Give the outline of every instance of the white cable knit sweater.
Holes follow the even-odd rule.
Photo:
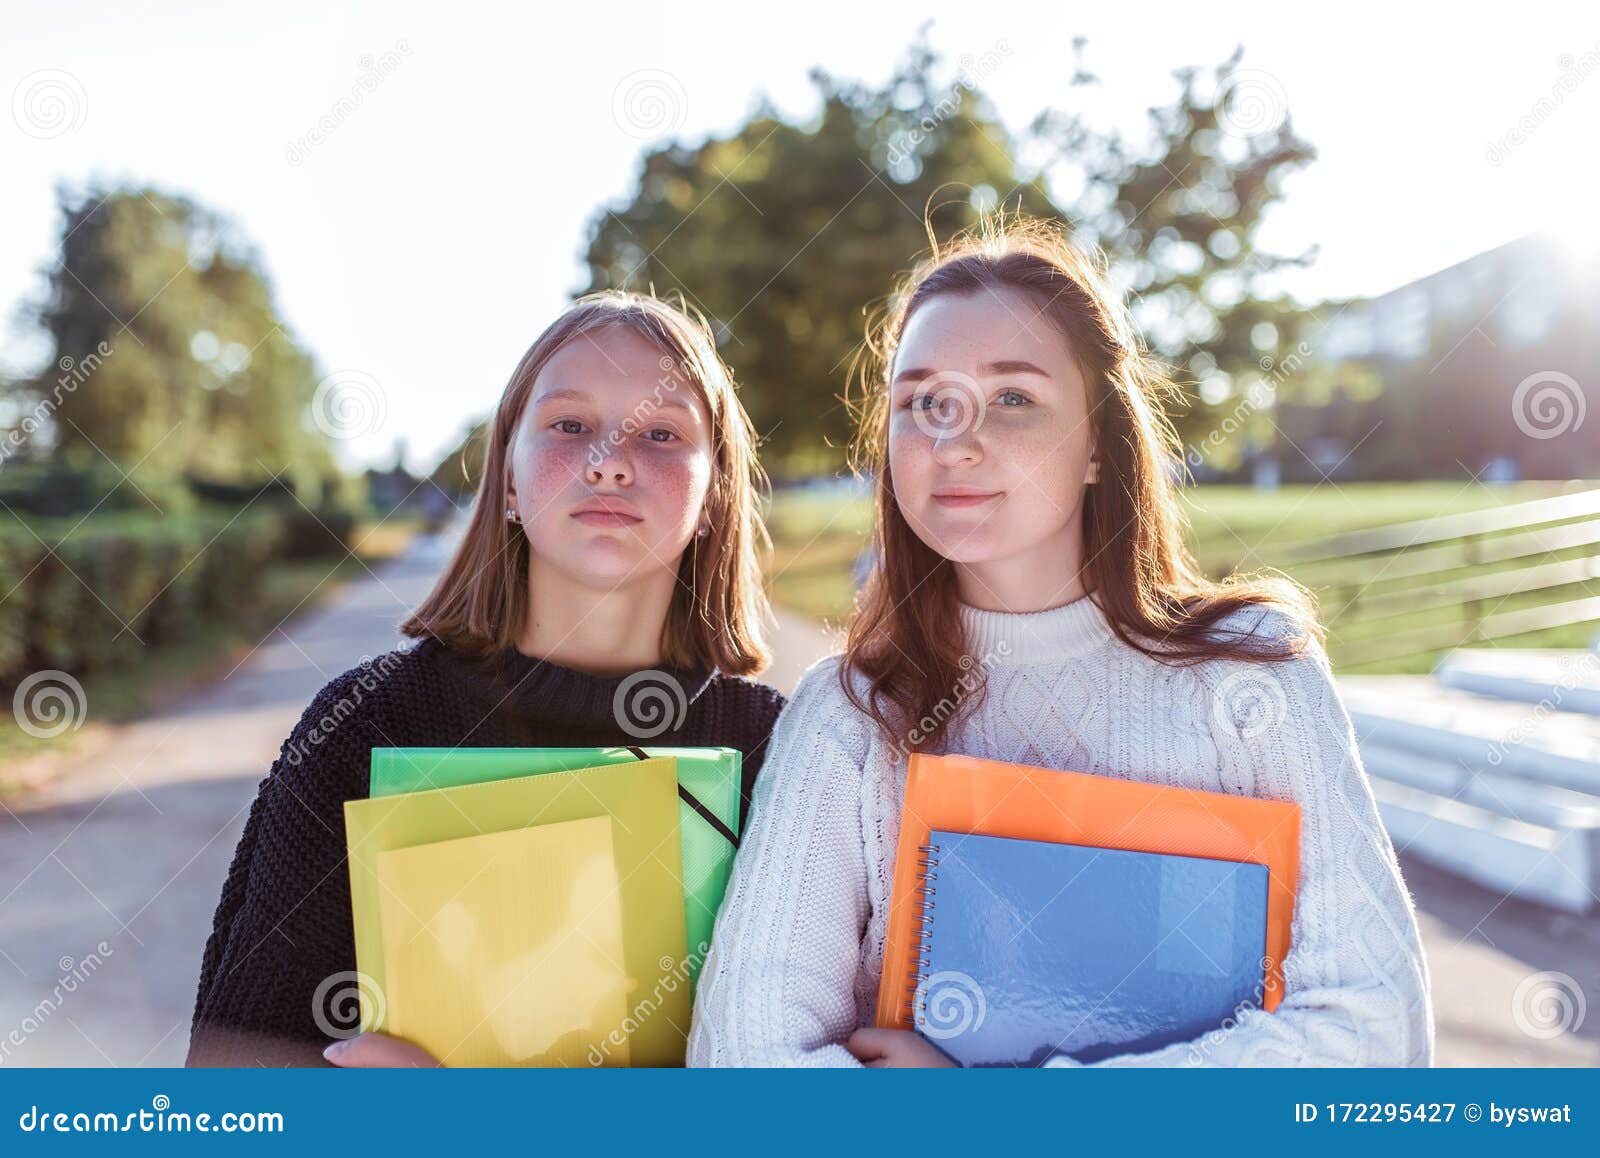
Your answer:
[[[939,751],[1300,803],[1302,808],[1301,863],[1283,1000],[1273,1013],[1247,1007],[1234,1024],[1191,1042],[1091,1063],[1100,1066],[1431,1065],[1434,1021],[1416,919],[1323,652],[1318,646],[1296,659],[1263,665],[1217,659],[1187,667],[1163,665],[1116,640],[1099,606],[1089,597],[1031,615],[961,608],[969,654],[988,670],[988,694],[976,711],[959,717]],[[843,1044],[854,1030],[874,1023],[906,766],[879,730],[843,696],[834,655],[808,669],[778,721],[754,796],[752,815],[699,981],[688,1051],[689,1065],[856,1066]],[[1218,629],[1279,635],[1294,630],[1282,613],[1254,609],[1238,613]],[[1080,1065],[1061,1054],[1051,1064]]]

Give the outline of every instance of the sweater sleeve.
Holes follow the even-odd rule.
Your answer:
[[[308,706],[259,787],[225,881],[202,958],[187,1064],[236,1066],[323,1064],[321,1048],[354,1022],[356,977],[343,818],[343,800],[364,795],[371,740],[363,703],[362,669],[353,669],[327,684]]]
[[[808,669],[778,720],[754,794],[752,813],[715,926],[713,941],[700,975],[688,1048],[689,1066],[859,1066],[843,1044],[858,1026],[855,979],[869,908],[862,820],[862,780],[866,749],[857,713],[838,686],[838,657],[829,657]]]
[[[1273,799],[1292,799],[1301,805],[1300,868],[1282,1001],[1272,1013],[1251,1004],[1211,1034],[1149,1052],[1119,1055],[1088,1064],[1107,1067],[1178,1066],[1428,1066],[1432,1063],[1434,1030],[1427,970],[1412,902],[1403,884],[1392,844],[1383,827],[1348,717],[1322,649],[1314,643],[1296,659],[1264,664],[1220,660],[1206,665],[1198,690],[1199,703],[1222,758],[1224,780],[1230,791]],[[1047,1065],[1077,1066],[1084,1064],[1058,1054]]]

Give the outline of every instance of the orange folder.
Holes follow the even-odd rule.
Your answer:
[[[876,1012],[877,1027],[912,1029],[911,1005],[916,983],[919,918],[919,848],[929,844],[931,829],[1106,848],[1257,863],[1269,868],[1264,1009],[1275,1011],[1283,996],[1282,963],[1288,952],[1299,865],[1300,807],[1296,803],[1252,798],[966,757],[913,754],[910,759],[894,874],[883,971]]]

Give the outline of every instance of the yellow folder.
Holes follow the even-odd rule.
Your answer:
[[[595,817],[381,852],[377,857],[385,972],[388,984],[387,1031],[424,1047],[449,1066],[584,1066],[592,1044],[614,1034],[622,1044],[603,1060],[620,1066],[629,1063],[625,1027],[628,981],[623,960],[623,919],[610,818]]]
[[[583,1065],[679,1065],[684,1057],[691,1004],[686,962],[676,761],[670,757],[346,802],[345,809],[357,966],[371,980],[361,986],[361,1029],[394,1032],[389,1013],[398,1000],[402,1020],[431,1000],[442,1010],[445,991],[460,984],[448,975],[418,982],[414,965],[428,966],[420,949],[415,961],[403,954],[404,972],[390,981],[383,903],[388,896],[392,921],[399,905],[410,906],[407,928],[413,933],[429,925],[429,908],[441,895],[429,888],[415,904],[399,888],[434,870],[453,873],[476,903],[495,890],[459,876],[464,864],[509,864],[520,874],[542,853],[527,845],[516,851],[483,845],[462,853],[440,852],[437,860],[379,862],[382,854],[471,838],[595,818],[609,818],[616,889],[622,925],[622,966],[626,982],[624,1034],[608,1033],[582,1043]],[[531,982],[509,1000],[562,1003],[571,996],[553,990],[530,995]],[[545,877],[545,897],[526,901],[529,914],[549,910],[557,878]],[[467,1025],[455,1027],[457,1038],[480,1037]],[[492,983],[478,982],[486,993],[505,988],[505,979]],[[575,1039],[559,1046],[563,1058],[577,1047]],[[526,1027],[523,1014],[516,1013],[505,1024]],[[569,911],[575,930],[592,928]],[[578,834],[568,838],[580,844],[595,838]],[[505,963],[485,962],[485,974]],[[473,1064],[452,1056],[446,1064]]]

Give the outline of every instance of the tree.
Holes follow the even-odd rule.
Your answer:
[[[1066,220],[1080,239],[1106,248],[1117,278],[1137,296],[1135,312],[1155,350],[1174,363],[1187,386],[1203,386],[1206,404],[1179,406],[1184,431],[1203,431],[1264,373],[1262,360],[1293,349],[1297,316],[1288,300],[1261,295],[1259,279],[1281,266],[1310,259],[1261,253],[1254,238],[1265,210],[1283,196],[1282,178],[1315,155],[1273,108],[1261,112],[1241,79],[1238,53],[1214,70],[1215,92],[1201,93],[1198,69],[1179,70],[1176,100],[1151,112],[1153,143],[1136,151],[1116,133],[1094,129],[1072,108],[1049,110],[1014,142],[981,93],[981,82],[1011,50],[1003,41],[983,60],[963,61],[955,80],[921,37],[880,88],[813,73],[821,106],[812,124],[795,126],[764,106],[733,134],[693,146],[674,141],[648,151],[631,197],[595,217],[587,249],[588,287],[677,290],[712,319],[723,354],[739,376],[770,467],[797,471],[836,466],[851,429],[841,398],[868,311],[937,236],[942,240],[996,206]],[[1065,97],[1098,81],[1082,65],[1083,42]],[[1063,202],[1050,194],[1075,181],[1078,192]],[[1043,162],[1024,167],[1020,155],[1043,153]]]
[[[1294,132],[1285,94],[1274,76],[1241,67],[1242,47],[1211,71],[1210,84],[1202,89],[1200,68],[1182,68],[1172,73],[1180,88],[1173,104],[1149,109],[1151,142],[1134,149],[1116,131],[1095,130],[1072,108],[1046,110],[1031,125],[1031,138],[1049,151],[1041,170],[1052,174],[1055,186],[1077,184],[1081,191],[1063,212],[1075,224],[1075,237],[1105,250],[1121,283],[1132,293],[1134,318],[1152,348],[1174,367],[1185,390],[1173,419],[1191,441],[1242,410],[1259,438],[1271,426],[1268,412],[1278,395],[1291,395],[1314,373],[1311,352],[1296,352],[1305,314],[1280,292],[1264,292],[1262,281],[1283,267],[1309,264],[1316,250],[1286,256],[1262,250],[1256,236],[1267,210],[1284,197],[1284,179],[1316,158],[1313,147]],[[1074,41],[1079,63],[1068,86],[1075,91],[1101,83],[1083,64],[1084,40]],[[1224,459],[1238,455],[1245,439],[1221,441]]]
[[[193,474],[228,482],[251,482],[283,470],[302,484],[333,471],[328,440],[305,420],[318,378],[313,361],[282,325],[258,256],[226,219],[187,199],[145,188],[59,190],[63,231],[58,262],[47,273],[47,291],[37,317],[54,344],[51,365],[28,386],[37,409],[48,414],[56,457],[68,466],[95,466],[108,457],[122,469],[164,475]]]
[[[616,288],[680,292],[711,320],[722,352],[745,387],[742,396],[763,441],[768,464],[801,470],[836,464],[852,429],[842,398],[851,355],[863,337],[866,310],[928,244],[928,230],[943,238],[976,221],[980,210],[1007,194],[1029,212],[1048,214],[1053,207],[1039,182],[1017,182],[1013,147],[968,74],[951,83],[940,82],[933,52],[919,43],[883,88],[839,81],[819,70],[811,74],[821,105],[813,125],[793,125],[764,107],[731,136],[692,147],[673,142],[646,153],[636,191],[628,202],[598,215],[587,250],[591,289]]]

